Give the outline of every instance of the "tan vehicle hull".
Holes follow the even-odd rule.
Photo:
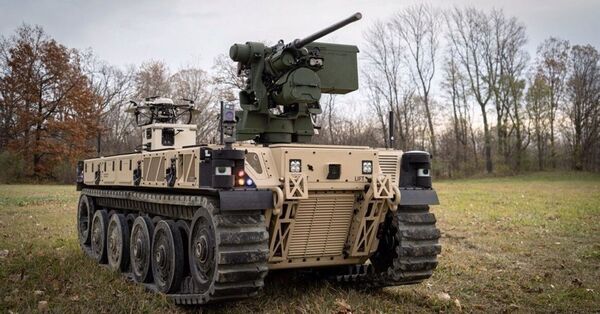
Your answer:
[[[364,263],[375,250],[378,243],[375,234],[386,213],[396,208],[400,198],[398,184],[401,151],[374,149],[365,147],[283,144],[267,147],[248,145],[234,145],[235,149],[246,151],[245,171],[258,189],[270,190],[273,194],[273,208],[265,208],[266,224],[269,235],[269,268],[276,269]],[[84,160],[83,183],[90,188],[154,188],[159,192],[169,188],[164,171],[173,164],[176,169],[177,177],[171,190],[202,191],[198,180],[202,175],[199,164],[201,146],[186,148],[135,153]],[[339,179],[327,179],[329,164],[340,165],[341,172]],[[301,171],[292,173],[288,166],[291,160],[302,160]],[[372,161],[372,174],[363,174],[362,161]],[[142,174],[140,183],[135,185],[132,171],[139,167]],[[207,146],[218,150],[221,146]]]

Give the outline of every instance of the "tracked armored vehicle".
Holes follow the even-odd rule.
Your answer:
[[[130,107],[143,132],[141,149],[132,153],[100,157],[79,162],[77,187],[81,192],[77,213],[77,228],[81,247],[92,259],[181,304],[198,304],[250,297],[258,294],[269,271],[283,269],[313,269],[333,280],[361,288],[374,288],[418,283],[430,277],[437,264],[439,230],[429,206],[438,202],[430,177],[431,159],[429,153],[351,146],[330,146],[310,144],[315,128],[315,116],[321,113],[319,102],[322,93],[345,94],[358,89],[357,46],[314,42],[319,38],[361,18],[359,13],[305,39],[269,46],[256,42],[232,45],[230,54],[247,83],[239,96],[241,110],[236,112],[234,104],[225,104],[222,109],[223,145],[196,144],[196,125],[190,124],[193,104],[177,104],[167,98],[148,98]]]

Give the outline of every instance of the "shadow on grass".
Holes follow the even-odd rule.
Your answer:
[[[407,310],[433,311],[447,308],[430,297],[408,286],[375,290],[366,290],[358,289],[319,278],[302,271],[288,271],[271,271],[265,281],[265,288],[257,298],[248,299],[220,304],[210,304],[202,307],[204,311],[219,313],[259,313],[263,312],[310,313],[337,312],[341,302],[349,304],[354,311],[363,312],[375,309],[385,312],[397,312],[402,309]],[[199,307],[188,306],[180,308],[186,312],[196,312]]]

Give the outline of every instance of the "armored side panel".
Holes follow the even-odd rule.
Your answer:
[[[321,82],[321,92],[332,94],[345,94],[354,91],[358,89],[358,79],[357,56],[359,51],[357,47],[353,45],[349,45],[315,42],[306,46],[309,50],[316,49],[320,50],[320,55],[326,60],[322,69],[317,72]]]

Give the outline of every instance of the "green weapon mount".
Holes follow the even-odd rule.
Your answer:
[[[238,62],[238,74],[246,79],[246,86],[239,92],[241,111],[236,112],[237,120],[237,140],[253,140],[262,144],[285,143],[309,143],[314,133],[314,117],[322,112],[319,102],[322,93],[335,94],[345,94],[358,89],[357,46],[313,42],[316,40],[360,19],[362,15],[357,13],[303,39],[298,39],[286,44],[281,40],[274,46],[270,47],[258,42],[248,42],[244,44],[234,44],[230,49],[230,56],[233,61]]]

